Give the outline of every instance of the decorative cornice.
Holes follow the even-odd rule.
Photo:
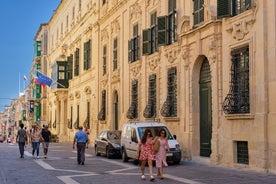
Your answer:
[[[138,62],[131,66],[130,72],[131,70],[131,75],[135,77],[139,76],[137,75],[140,74],[141,68],[142,67],[140,62],[135,61]]]
[[[141,8],[137,2],[131,6],[130,7],[130,19],[132,20],[139,19],[142,13],[142,12]]]
[[[108,33],[107,28],[104,28],[101,32],[101,41],[104,42],[102,41],[106,41],[110,38],[109,37]]]
[[[181,50],[177,47],[170,47],[169,49],[165,50],[165,55],[169,63],[174,63],[177,58],[180,51]]]
[[[111,33],[114,34],[119,32],[120,30],[120,25],[118,20],[117,19],[111,22]]]
[[[87,95],[91,94],[91,87],[87,86],[84,88],[85,95],[86,94]]]

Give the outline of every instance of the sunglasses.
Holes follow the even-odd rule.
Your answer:
[[[161,132],[161,134],[165,134],[165,132]]]

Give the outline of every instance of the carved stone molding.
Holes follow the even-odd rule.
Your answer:
[[[120,81],[120,74],[119,76],[120,72],[119,70],[117,71],[112,73],[112,80],[111,78],[112,81],[110,82],[115,83]]]
[[[77,91],[75,92],[75,96],[78,100],[79,99],[81,95],[79,91]]]
[[[71,93],[69,96],[69,100],[74,100],[74,95]]]
[[[92,25],[91,24],[86,28],[85,33],[86,38],[91,38],[92,34]]]
[[[131,74],[134,78],[135,77],[139,76],[137,75],[140,74],[141,68],[142,67],[140,63],[138,64],[136,64],[132,66],[131,67],[130,72],[131,70]]]
[[[101,82],[102,89],[106,89],[105,88],[108,82],[108,78],[106,77],[102,79]]]
[[[217,58],[217,53],[218,55],[217,50],[217,40],[215,36],[211,38],[210,37],[208,44],[207,53],[208,51],[208,60],[214,63],[215,62]]]
[[[85,95],[86,94],[87,95],[91,94],[91,87],[87,86],[84,88]]]
[[[117,19],[112,22],[111,23],[111,33],[114,34],[119,32],[120,30],[120,25],[118,20]]]
[[[103,41],[107,41],[109,37],[108,33],[107,28],[104,28],[101,32],[101,39],[102,43]]]
[[[181,55],[181,56],[184,62],[184,66],[185,70],[188,70],[189,68],[189,66],[191,62],[189,61],[190,55],[190,50],[189,46],[185,46],[182,48]]]
[[[252,25],[255,21],[255,19],[251,16],[250,18],[238,20],[232,23],[230,28],[227,29],[227,31],[231,33],[234,39],[239,40],[245,39],[243,38],[249,33],[250,29],[250,25]]]
[[[142,12],[141,8],[137,2],[131,6],[130,9],[130,19],[132,20],[139,19],[142,13]]]
[[[174,48],[170,48],[165,51],[166,52],[165,55],[169,63],[174,63],[177,58],[180,51],[181,50],[177,47],[172,47]]]
[[[153,6],[160,0],[146,0],[146,7]]]
[[[160,58],[158,58],[150,60],[148,64],[151,71],[154,71],[158,66],[160,62]]]

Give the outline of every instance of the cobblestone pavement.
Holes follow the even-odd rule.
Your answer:
[[[194,161],[183,161],[178,165],[170,165],[164,169],[165,175],[165,179],[161,180],[157,178],[153,182],[149,181],[149,176],[146,174],[147,180],[140,180],[140,170],[139,166],[133,164],[132,162],[124,163],[119,159],[108,159],[103,156],[95,156],[93,148],[89,147],[86,151],[86,158],[85,165],[78,165],[76,159],[76,150],[72,150],[72,143],[50,143],[48,159],[45,159],[41,156],[43,151],[41,146],[40,153],[41,157],[37,159],[32,158],[30,145],[27,146],[24,159],[19,158],[19,150],[17,144],[0,143],[0,184],[20,184],[24,183],[29,184],[103,184],[111,183],[126,184],[145,184],[149,183],[166,184],[237,184],[276,184],[276,175],[250,171],[214,166]],[[156,174],[156,167],[154,171]]]

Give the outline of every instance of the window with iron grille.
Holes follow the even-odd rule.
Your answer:
[[[103,90],[102,93],[102,102],[100,111],[98,115],[98,120],[104,121],[106,118],[106,90]]]
[[[77,105],[77,118],[74,124],[74,128],[77,129],[79,128],[79,105]]]
[[[128,61],[131,62],[137,61],[139,58],[139,41],[138,28],[138,24],[135,24],[133,28],[133,38],[128,41]]]
[[[87,102],[87,116],[84,122],[84,127],[89,129],[90,127],[90,102]]]
[[[68,128],[71,129],[72,129],[73,113],[73,108],[71,105],[70,110],[70,119],[68,121]]]
[[[193,0],[194,2],[194,10],[193,14],[194,20],[194,25],[198,25],[200,23],[204,21],[204,0]]]
[[[177,71],[175,67],[171,68],[170,68],[168,72],[168,77],[167,86],[168,84],[167,91],[167,98],[163,105],[161,109],[161,115],[164,117],[176,117],[177,115],[177,75],[176,71]]]
[[[79,49],[78,47],[75,51],[75,61],[74,65],[75,63],[74,68],[74,76],[78,76],[79,74]]]
[[[70,56],[67,57],[67,63],[68,61],[67,68],[67,78],[68,80],[72,79],[73,75],[73,56],[71,53]]]
[[[237,15],[244,12],[245,11],[251,9],[251,0],[218,0],[217,3],[217,17],[219,18],[233,16]]]
[[[224,113],[228,114],[249,113],[250,111],[249,85],[249,47],[247,46],[245,47],[233,50],[231,53],[232,58],[231,75],[230,87],[229,92],[226,97],[223,104],[223,109]]]
[[[84,43],[84,70],[86,70],[90,69],[91,65],[91,54],[90,56],[91,52],[91,42],[90,40]]]
[[[128,119],[134,119],[138,117],[138,82],[139,81],[135,80],[132,82],[131,99],[131,104],[128,110],[127,115],[126,115]]]
[[[143,114],[145,118],[152,118],[156,117],[156,75],[154,74],[150,76],[149,75],[149,80],[148,97],[148,103],[145,109],[144,108],[144,112]]]
[[[237,144],[237,163],[245,164],[249,164],[249,160],[248,147],[248,142],[246,141],[238,141],[236,142]]]
[[[113,71],[117,70],[118,66],[117,67],[118,63],[118,40],[116,37],[113,41]]]
[[[102,56],[103,60],[103,74],[104,76],[107,72],[107,47],[105,44],[103,47],[103,58]]]

